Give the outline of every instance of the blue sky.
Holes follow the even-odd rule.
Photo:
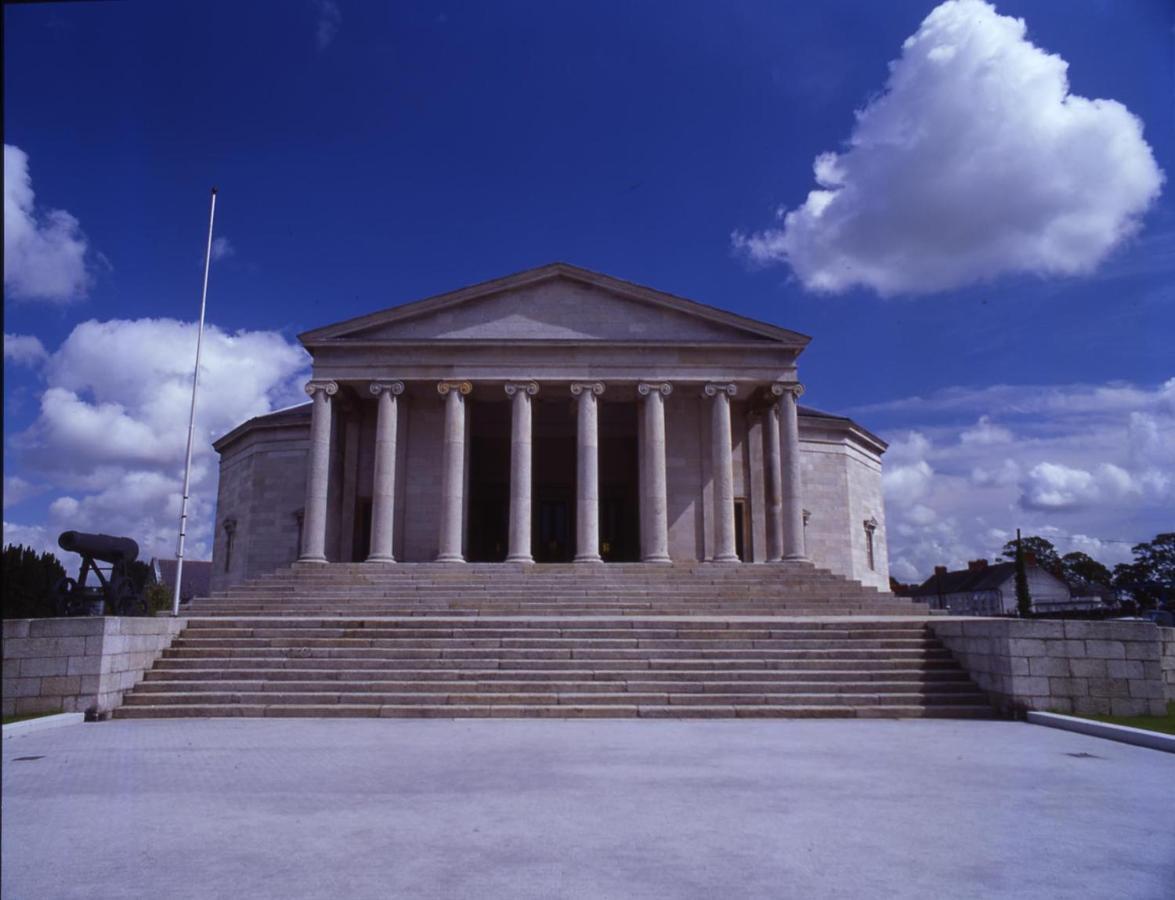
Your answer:
[[[1175,383],[1175,211],[1168,184],[1149,188],[1147,163],[1170,174],[1175,143],[1175,14],[1168,2],[1001,2],[987,15],[974,4],[939,14],[948,33],[985,37],[945,56],[904,47],[924,27],[935,2],[713,3],[376,3],[290,2],[57,3],[5,8],[5,142],[36,198],[22,210],[41,243],[73,260],[75,279],[62,284],[34,271],[18,284],[5,240],[5,538],[48,544],[66,518],[127,530],[164,555],[179,461],[163,401],[181,388],[187,330],[143,320],[195,318],[209,186],[220,187],[217,233],[225,243],[212,271],[208,319],[219,329],[210,353],[236,400],[200,426],[207,433],[295,398],[303,361],[289,343],[298,331],[559,259],[812,334],[800,371],[812,406],[847,413],[894,442],[888,483],[891,555],[904,578],[990,551],[1016,526],[1052,534],[1060,544],[1118,562],[1126,544],[1175,527]],[[1125,111],[1094,109],[1079,123],[1049,97],[1049,71],[997,16],[1024,18],[1030,44],[1065,61],[1071,95],[1116,101]],[[814,159],[840,152],[844,226],[831,235],[828,216],[784,222],[776,210],[801,211],[816,185]],[[919,150],[848,149],[897,123],[929,133]],[[989,50],[1025,87],[989,97],[971,83]],[[216,460],[206,451],[197,481],[197,546],[210,534]],[[241,377],[235,335],[254,349],[259,364]],[[126,452],[91,450],[104,433]],[[1052,194],[1033,186],[1061,178]]]

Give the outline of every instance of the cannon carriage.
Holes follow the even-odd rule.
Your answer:
[[[129,538],[72,531],[65,531],[59,537],[59,546],[64,550],[77,553],[83,558],[78,578],[66,577],[61,579],[54,588],[54,598],[57,614],[61,616],[100,615],[104,613],[127,616],[146,615],[148,610],[147,601],[130,576],[130,566],[137,560],[139,549],[136,542]],[[92,572],[97,583],[87,582]],[[99,567],[98,562],[107,564],[106,571]]]

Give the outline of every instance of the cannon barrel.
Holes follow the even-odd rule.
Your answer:
[[[132,563],[138,558],[139,546],[133,539],[102,534],[96,534],[73,531],[65,531],[59,537],[59,546],[64,550],[110,563]]]

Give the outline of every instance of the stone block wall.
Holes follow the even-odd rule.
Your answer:
[[[1161,642],[1161,667],[1165,685],[1166,699],[1171,702],[1175,702],[1175,628],[1165,627],[1159,629]]]
[[[1009,619],[932,619],[930,627],[1002,713],[1015,714],[1030,710],[1085,715],[1163,715],[1166,701],[1162,664],[1162,641],[1157,626],[1143,622],[1042,621]]]
[[[186,623],[186,619],[126,617],[81,617],[42,619],[10,619],[3,622],[3,715],[62,711],[107,713],[119,704],[124,693],[134,686]]]

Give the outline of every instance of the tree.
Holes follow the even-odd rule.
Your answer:
[[[1082,586],[1094,586],[1109,587],[1113,582],[1113,575],[1107,567],[1083,552],[1071,552],[1060,558],[1061,576],[1069,585]]]
[[[31,548],[9,544],[4,547],[2,555],[2,614],[4,618],[26,618],[51,617],[57,615],[51,593],[58,581],[66,576],[66,571],[55,555],[46,551],[39,555]]]
[[[1151,608],[1175,602],[1175,532],[1160,533],[1150,542],[1137,544],[1132,547],[1134,562],[1116,565],[1113,574],[1113,583],[1115,588],[1129,592],[1142,608]]]
[[[1022,617],[1028,617],[1032,610],[1032,602],[1027,580],[1026,571],[1025,552],[1020,534],[1018,529],[1016,539],[1014,543],[1014,559],[1015,563],[1014,578],[1018,614]]]
[[[1005,544],[1001,554],[1002,560],[1015,561],[1022,548],[1023,554],[1030,554],[1035,557],[1037,565],[1051,574],[1061,577],[1062,566],[1059,554],[1054,545],[1047,539],[1037,536],[1029,536],[1009,541]]]

